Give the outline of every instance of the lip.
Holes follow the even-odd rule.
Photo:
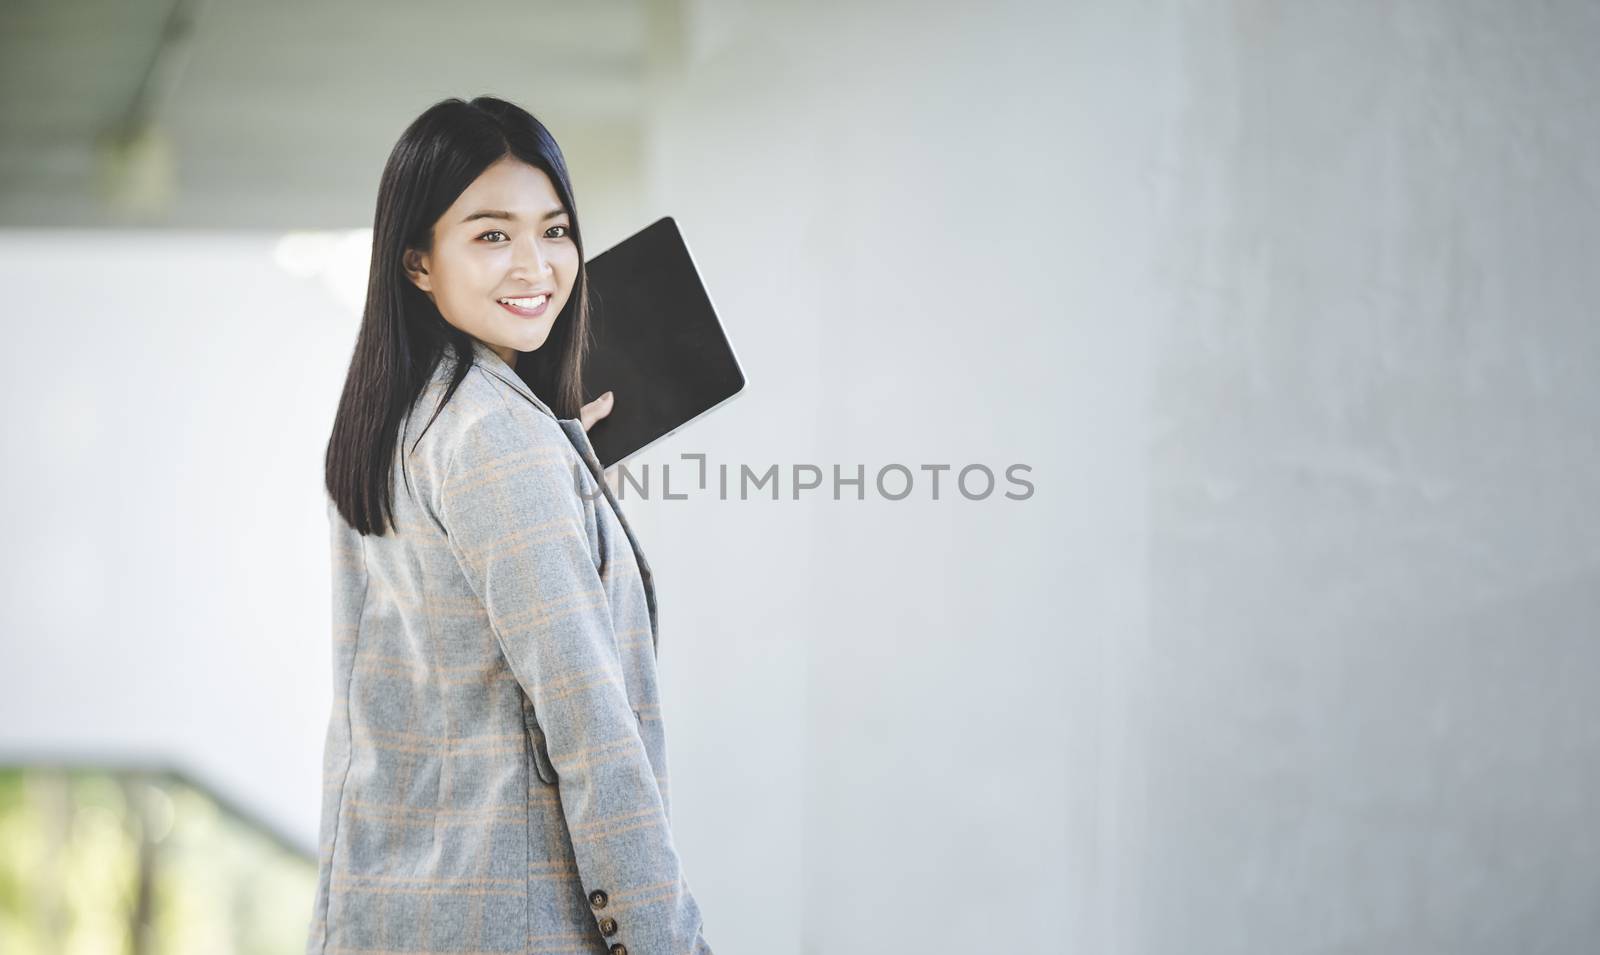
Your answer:
[[[517,316],[530,318],[542,316],[548,310],[553,293],[549,292],[533,292],[526,295],[519,295],[513,297],[533,297],[541,294],[545,295],[545,301],[536,309],[531,310],[519,308],[498,300],[497,304],[508,311]]]

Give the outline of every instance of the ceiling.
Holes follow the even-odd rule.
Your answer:
[[[580,194],[585,183],[636,180],[653,80],[681,49],[682,7],[671,0],[565,3],[489,0],[454,3],[200,0],[9,0],[0,7],[0,227],[338,228],[370,224],[379,173],[394,141],[413,117],[439,98],[494,94],[520,103],[548,125],[566,152]]]

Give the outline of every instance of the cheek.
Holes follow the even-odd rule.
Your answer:
[[[480,299],[500,286],[499,276],[503,274],[504,270],[497,271],[489,267],[489,256],[467,257],[457,262],[452,276],[456,294],[458,298]]]
[[[577,277],[580,261],[576,248],[569,246],[565,252],[552,264],[560,277],[560,281],[563,291],[570,293],[571,288]]]

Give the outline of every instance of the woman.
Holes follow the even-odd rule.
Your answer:
[[[325,458],[333,557],[333,706],[325,743],[319,879],[307,952],[559,952],[658,955],[710,952],[669,828],[668,779],[655,664],[656,610],[650,572],[587,440],[586,429],[610,410],[609,395],[583,406],[581,372],[588,321],[583,244],[564,158],[546,128],[526,111],[496,98],[436,103],[404,131],[380,180],[366,307]]]

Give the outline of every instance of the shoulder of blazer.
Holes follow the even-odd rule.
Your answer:
[[[474,364],[440,413],[434,428],[441,428],[436,445],[448,457],[457,449],[465,435],[474,431],[504,434],[505,441],[534,446],[570,447],[558,418],[532,396],[504,381],[503,374]]]
[[[494,356],[499,368],[485,367],[481,351],[448,401],[438,408],[455,366],[448,357],[440,361],[411,412],[411,420],[405,431],[405,460],[411,478],[420,477],[422,496],[430,502],[429,510],[437,513],[442,485],[468,436],[474,432],[494,446],[549,450],[556,453],[569,453],[572,448],[559,420],[514,373]],[[516,382],[505,380],[508,373]]]

